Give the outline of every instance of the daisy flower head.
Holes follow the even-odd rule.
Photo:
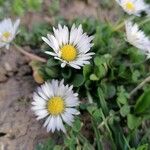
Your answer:
[[[79,27],[75,27],[75,25],[72,26],[70,32],[67,26],[61,26],[59,23],[58,28],[58,29],[53,28],[54,35],[48,34],[47,35],[47,39],[46,37],[42,37],[43,41],[44,41],[52,48],[54,52],[47,51],[44,53],[46,53],[55,57],[54,58],[59,60],[63,63],[61,63],[61,67],[66,67],[64,66],[68,65],[76,69],[79,69],[86,64],[87,64],[91,63],[88,61],[93,57],[91,56],[95,54],[93,52],[89,52],[91,48],[93,45],[94,44],[90,42],[92,41],[94,37],[92,36],[88,36],[87,33],[83,33],[83,30],[81,24]]]
[[[128,42],[132,45],[136,47],[146,54],[147,55],[149,56],[150,54],[150,39],[145,35],[143,31],[140,30],[137,24],[133,24],[133,22],[128,20],[126,22],[125,20],[126,35],[126,41]]]
[[[124,11],[130,15],[140,16],[141,12],[145,11],[143,12],[149,12],[150,6],[143,1],[145,0],[116,0],[120,6],[124,9]]]
[[[78,94],[73,92],[72,88],[74,86],[64,85],[64,80],[59,81],[57,80],[53,80],[50,82],[46,82],[40,87],[38,87],[37,92],[35,92],[33,96],[32,109],[37,117],[37,121],[38,120],[46,118],[45,119],[44,127],[47,127],[47,132],[51,131],[52,132],[56,131],[54,130],[60,131],[60,130],[64,132],[65,134],[66,130],[64,126],[64,123],[69,124],[67,125],[72,126],[72,122],[74,121],[74,117],[75,115],[79,115],[79,112],[75,107],[79,105]]]
[[[9,49],[9,46],[12,41],[15,37],[18,31],[18,28],[20,23],[20,19],[18,19],[14,22],[16,23],[12,23],[11,19],[9,17],[8,19],[4,19],[4,20],[0,22],[0,47],[7,47],[5,48]]]

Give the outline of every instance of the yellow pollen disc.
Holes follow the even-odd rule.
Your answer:
[[[135,8],[134,4],[132,2],[128,2],[125,4],[125,8],[130,11],[134,10]]]
[[[1,35],[6,39],[8,39],[11,35],[11,33],[9,32],[5,32]]]
[[[63,46],[61,49],[61,58],[64,60],[69,61],[67,62],[71,61],[75,60],[75,59],[77,55],[77,51],[75,47],[71,45],[68,44],[68,45]]]
[[[60,97],[52,97],[48,102],[47,106],[48,112],[52,115],[58,115],[64,111],[64,106],[65,108],[64,104],[64,100]]]

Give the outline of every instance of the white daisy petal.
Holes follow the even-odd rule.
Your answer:
[[[0,47],[6,47],[6,49],[9,49],[10,45],[10,44],[15,37],[18,31],[17,32],[20,22],[19,18],[14,24],[14,26],[10,18],[7,19],[4,19],[4,20],[0,22]]]
[[[57,54],[49,51],[45,51],[46,54],[56,57],[57,55]]]
[[[43,127],[46,127],[49,123],[51,119],[51,116],[49,116],[44,123]]]
[[[58,53],[59,47],[57,40],[53,35],[48,34],[47,36],[48,38],[51,42],[52,44],[53,42],[53,47],[55,52]]]
[[[62,64],[61,62],[61,66],[63,69],[66,65],[67,64],[63,62]]]
[[[56,119],[56,127],[58,131],[61,130],[65,133],[66,133],[66,131],[63,124],[62,120],[60,116],[57,116]]]
[[[45,118],[48,114],[49,113],[45,110],[39,110],[35,111],[34,109],[36,115],[38,116],[37,119],[38,120]]]
[[[56,127],[55,117],[53,116],[52,115],[49,121],[49,124],[47,126],[47,132],[51,131],[53,133],[55,131]]]
[[[67,65],[72,67],[76,69],[81,69],[85,64],[89,64],[90,62],[89,60],[93,57],[91,56],[95,53],[89,53],[90,50],[93,45],[93,43],[91,43],[94,38],[94,36],[88,36],[87,33],[83,33],[82,25],[79,25],[79,27],[75,27],[75,25],[73,24],[70,31],[69,30],[67,26],[63,26],[63,28],[59,23],[58,28],[58,29],[53,28],[54,35],[49,35],[48,33],[48,40],[46,37],[42,37],[43,41],[44,41],[52,48],[54,52],[45,51],[47,52],[44,52],[50,55],[55,57],[54,58],[61,61],[62,62],[61,65],[62,68],[66,66]]]
[[[44,37],[42,37],[42,40],[48,44],[52,49],[54,49],[55,52],[55,48],[53,43],[50,43],[52,42],[48,39]]]
[[[126,31],[126,38],[127,42],[128,42],[132,45],[136,47],[141,50],[141,51],[147,55],[149,55],[150,53],[150,39],[147,37],[146,36],[143,31],[139,30],[139,28],[137,24],[133,24],[131,21],[127,20],[125,23]]]
[[[71,114],[67,112],[65,112],[65,113],[61,115],[64,122],[68,124],[70,126],[72,126],[73,120],[74,122],[74,116]]]
[[[146,4],[144,0],[116,0],[117,3],[122,7],[124,11],[130,15],[140,16],[141,12],[146,11],[144,12],[149,13],[150,7],[148,4]]]
[[[51,82],[47,82],[39,87],[38,87],[36,92],[33,95],[33,100],[31,109],[35,114],[37,116],[37,120],[44,119],[45,119],[44,125],[43,126],[47,128],[47,132],[52,131],[50,132],[61,131],[66,132],[66,130],[63,123],[65,123],[71,126],[73,121],[74,121],[74,117],[75,115],[79,115],[79,111],[74,108],[79,105],[78,94],[73,92],[73,86],[71,85],[64,85],[64,80],[61,80],[60,82],[57,80],[52,80]]]
[[[14,34],[17,34],[17,31],[20,23],[20,19],[17,19],[15,23],[14,24]]]
[[[46,108],[45,106],[34,106],[30,109],[37,111],[35,110],[42,110]]]
[[[81,69],[81,67],[79,67],[83,65],[78,66],[78,65],[74,63],[70,63],[69,65],[74,68],[77,69]]]
[[[66,112],[70,114],[77,115],[81,114],[80,113],[79,111],[73,108],[66,108]]]

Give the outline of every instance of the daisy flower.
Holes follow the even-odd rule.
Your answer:
[[[12,41],[15,37],[17,33],[18,28],[20,23],[20,19],[17,19],[14,24],[12,23],[11,19],[4,19],[4,20],[0,22],[0,47],[4,47],[5,46],[8,50],[9,48],[9,46]]]
[[[59,60],[62,62],[61,67],[65,67],[66,65],[66,64],[74,68],[79,69],[86,64],[87,64],[91,63],[88,61],[93,57],[90,57],[94,54],[93,52],[89,52],[91,48],[94,45],[90,42],[92,41],[94,37],[93,36],[89,36],[85,33],[83,33],[83,30],[81,24],[80,26],[76,28],[75,25],[73,25],[70,31],[70,33],[68,27],[64,26],[58,25],[58,29],[53,28],[54,35],[47,34],[47,39],[46,37],[42,37],[43,41],[44,41],[52,48],[54,52],[46,51],[47,54],[54,56],[54,58]]]
[[[150,55],[150,39],[147,37],[146,36],[143,31],[140,30],[137,24],[133,24],[132,22],[128,20],[129,21],[125,21],[126,35],[126,40],[132,45],[136,47],[146,54],[147,54],[149,58]]]
[[[143,1],[145,0],[116,0],[120,6],[124,9],[124,11],[130,15],[140,16],[140,14],[142,11],[149,12],[150,6]]]
[[[79,114],[79,112],[75,107],[79,105],[78,94],[73,92],[72,88],[74,86],[64,85],[64,80],[61,80],[60,82],[57,80],[52,80],[51,82],[47,82],[37,89],[37,93],[36,91],[33,96],[32,109],[37,117],[37,120],[44,119],[46,120],[44,124],[44,127],[47,127],[47,132],[52,131],[50,132],[54,132],[55,130],[59,131],[62,130],[65,134],[66,130],[63,124],[64,123],[69,124],[67,125],[72,126],[72,122],[74,121],[74,116]]]

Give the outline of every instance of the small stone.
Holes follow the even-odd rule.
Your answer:
[[[4,64],[6,71],[12,71],[12,69],[11,65],[7,62]]]
[[[15,135],[13,133],[9,133],[9,135],[8,133],[6,137],[12,140],[15,139]]]
[[[7,73],[5,69],[2,67],[0,67],[0,82],[5,82],[7,80],[6,73]]]
[[[20,109],[18,105],[15,105],[14,108],[15,111],[18,112],[19,112]]]

